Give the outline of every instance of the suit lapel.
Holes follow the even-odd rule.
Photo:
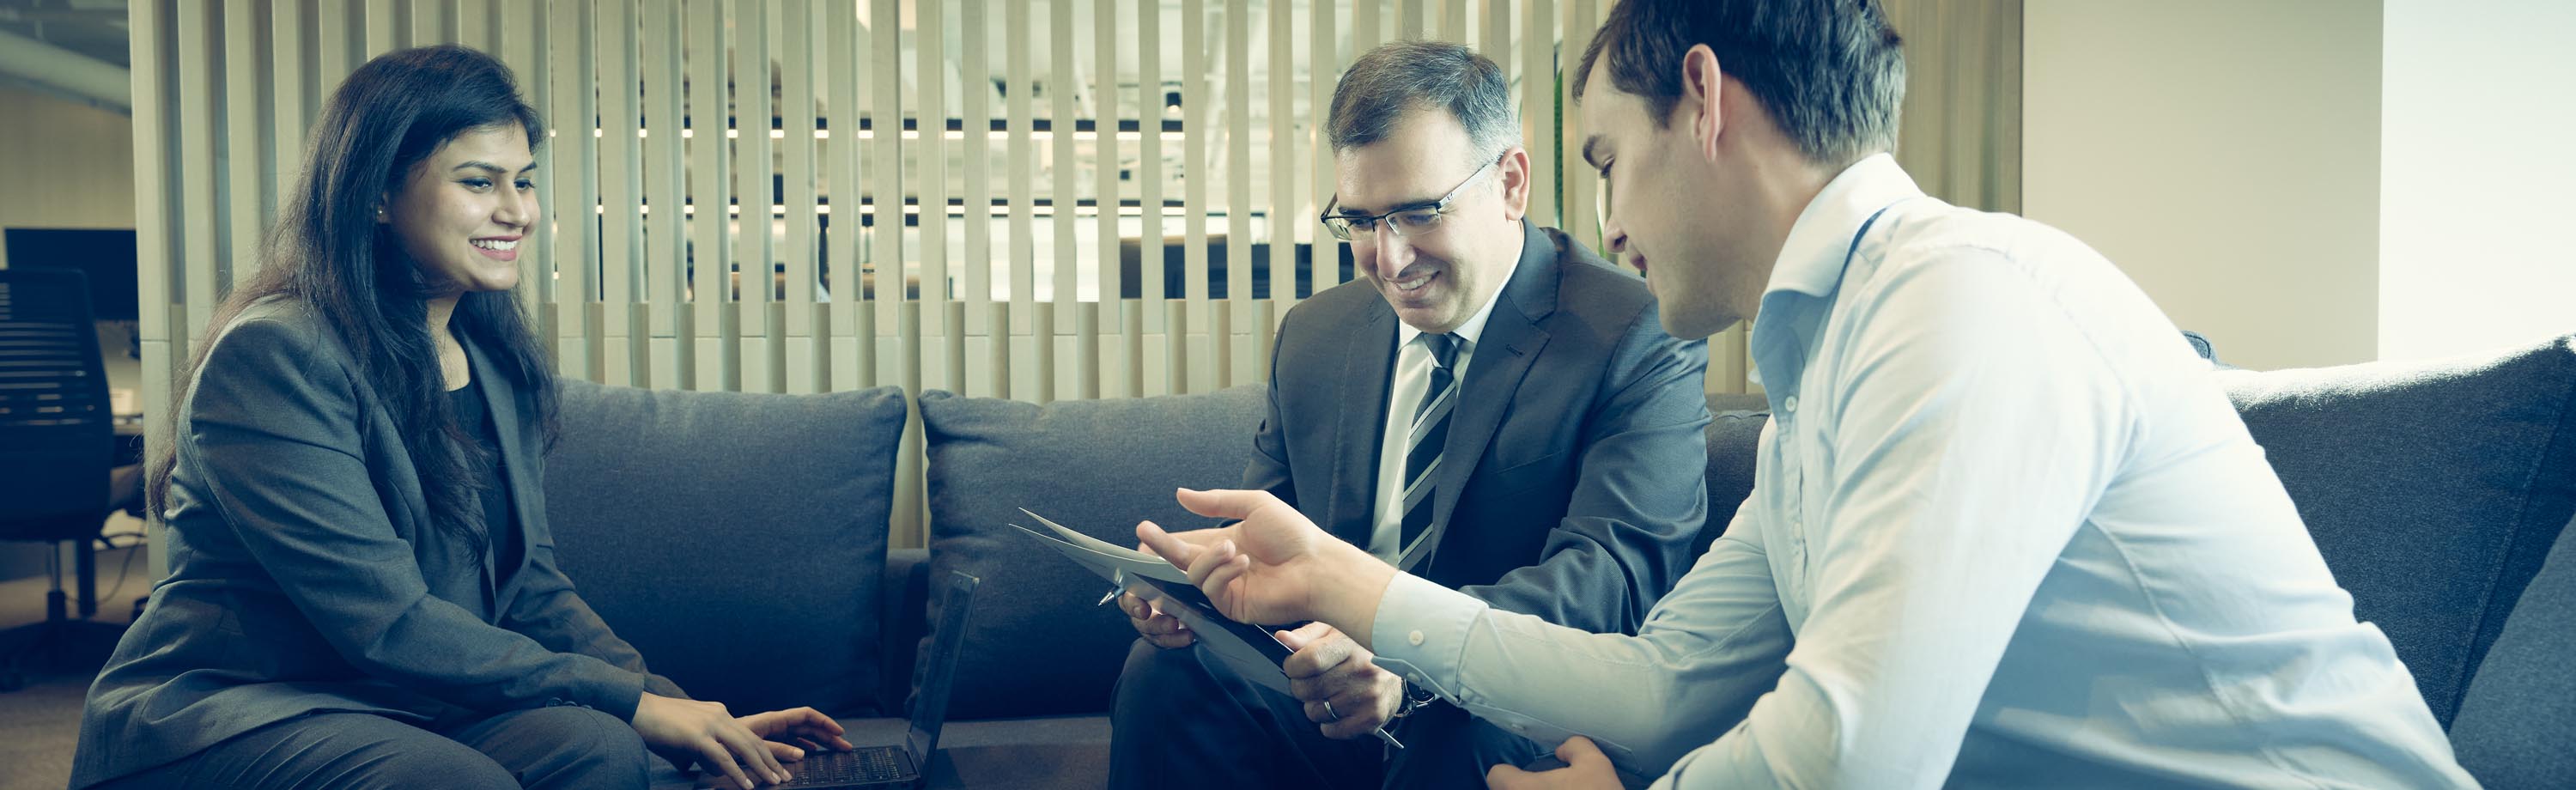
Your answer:
[[[475,380],[480,383],[501,451],[502,480],[509,497],[514,529],[522,546],[534,546],[532,528],[540,514],[534,512],[536,499],[528,494],[540,483],[529,476],[535,468],[527,436],[523,435],[518,388],[502,375],[497,365],[471,340],[462,342],[467,352]],[[497,600],[502,581],[515,578],[520,568],[496,568],[499,536],[495,535],[494,551],[485,552],[486,583]],[[530,552],[522,551],[520,557],[522,565]],[[503,613],[496,608],[495,617]]]
[[[1432,536],[1434,551],[1439,546],[1463,488],[1475,470],[1530,367],[1551,337],[1538,322],[1555,311],[1560,266],[1554,240],[1524,221],[1525,248],[1517,270],[1488,319],[1463,381],[1433,492],[1433,529],[1443,533]]]
[[[1378,464],[1382,446],[1393,360],[1394,314],[1380,297],[1367,300],[1359,340],[1344,358],[1344,368],[1337,380],[1338,428],[1331,446],[1336,447],[1331,498],[1325,522],[1329,531],[1356,545],[1367,547],[1374,528]]]

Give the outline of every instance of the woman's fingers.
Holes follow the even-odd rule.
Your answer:
[[[702,738],[694,747],[698,750],[701,766],[732,781],[736,787],[745,788],[756,787],[725,745],[712,736]]]
[[[741,726],[719,727],[714,735],[719,742],[737,758],[747,771],[758,776],[766,783],[784,782],[785,775],[764,741]]]

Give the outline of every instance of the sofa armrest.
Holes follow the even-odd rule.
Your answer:
[[[927,595],[930,567],[929,552],[926,548],[889,549],[883,581],[881,624],[882,645],[879,699],[884,716],[906,716],[919,648],[927,632]]]

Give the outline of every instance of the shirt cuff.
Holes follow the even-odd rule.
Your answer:
[[[1372,625],[1372,644],[1378,665],[1402,676],[1409,683],[1433,692],[1455,704],[1461,702],[1460,668],[1470,627],[1490,606],[1484,601],[1410,574],[1397,574],[1379,601],[1377,619]]]

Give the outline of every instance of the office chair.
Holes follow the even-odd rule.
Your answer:
[[[0,271],[0,540],[46,542],[51,553],[57,543],[76,542],[85,618],[95,609],[95,571],[91,542],[100,536],[110,512],[121,504],[116,482],[131,483],[131,475],[115,475],[112,416],[85,277],[75,270],[17,267]],[[13,630],[34,632],[33,640],[12,651],[0,669],[0,692],[20,688],[30,660],[93,633],[122,631],[116,626],[75,620],[68,614],[59,565],[53,565],[46,622]]]

